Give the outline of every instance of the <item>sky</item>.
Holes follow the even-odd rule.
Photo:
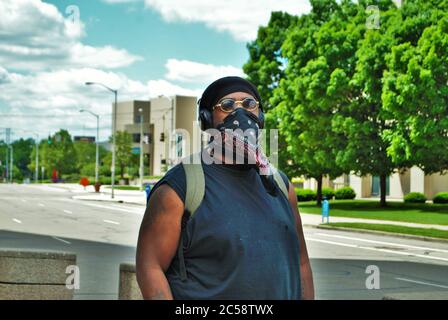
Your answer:
[[[106,140],[111,132],[111,106],[113,94],[100,87],[84,85],[86,81],[99,82],[118,90],[118,100],[123,101],[152,98],[161,95],[190,95],[199,97],[207,85],[219,77],[231,75],[244,76],[242,66],[248,60],[247,43],[255,40],[259,25],[267,25],[272,11],[283,11],[298,15],[311,11],[308,0],[88,0],[0,0],[0,141],[5,138],[5,128],[12,128],[12,139],[33,137],[37,134],[42,139],[62,128],[67,129],[73,135],[96,135],[96,119],[87,113],[80,113],[79,109],[86,109],[100,115],[100,141]]]

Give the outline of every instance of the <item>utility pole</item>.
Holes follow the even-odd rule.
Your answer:
[[[113,200],[114,196],[115,174],[115,169],[116,147],[116,129],[117,107],[117,100],[118,90],[114,89],[112,89],[109,87],[101,83],[93,82],[86,82],[85,85],[98,85],[103,87],[108,90],[114,94],[114,106],[113,110],[112,129],[112,137],[113,141],[112,154],[111,180],[111,197]]]
[[[10,183],[13,183],[13,146],[11,143],[9,146],[11,150],[10,159]]]
[[[5,137],[6,135],[6,143],[7,147],[6,152],[6,181],[10,181],[11,180],[10,177],[11,176],[9,162],[10,154],[9,156],[10,134],[11,129],[9,128],[4,129],[6,130]]]
[[[140,191],[144,190],[143,189],[143,178],[144,174],[143,157],[143,109],[141,108],[139,108],[140,118],[140,164],[139,168],[140,182]]]
[[[96,117],[97,127],[96,132],[97,130],[96,139],[96,156],[95,175],[95,183],[98,183],[99,181],[99,115],[88,110],[81,109],[80,112],[87,112]]]

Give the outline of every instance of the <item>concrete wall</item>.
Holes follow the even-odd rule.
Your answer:
[[[172,124],[172,109],[173,107],[170,98],[162,96],[157,98],[151,99],[151,123],[153,130],[153,147],[151,155],[152,159],[152,175],[159,175],[163,173],[162,159],[169,157],[168,143],[169,145],[169,132],[171,132]],[[161,143],[160,138],[163,131],[165,135],[165,141]]]
[[[73,299],[73,291],[66,288],[66,279],[71,274],[66,274],[67,267],[71,265],[76,265],[76,255],[67,253],[24,251],[0,251],[0,300],[69,300]]]
[[[442,192],[448,192],[448,174],[443,175],[439,174],[435,174],[424,177],[426,178],[425,183],[427,187],[425,191],[425,195],[429,198],[427,199],[432,199],[437,193]]]
[[[143,298],[139,287],[136,279],[135,266],[136,265],[130,264],[125,263],[120,265],[119,284],[119,300],[142,300]]]
[[[182,153],[180,156],[181,158],[189,155],[192,153],[200,150],[200,130],[199,125],[197,121],[197,101],[196,97],[182,96],[175,96],[175,127],[178,133],[182,134],[182,130],[188,133],[183,134]],[[178,155],[175,143],[173,146],[173,153],[176,157]]]

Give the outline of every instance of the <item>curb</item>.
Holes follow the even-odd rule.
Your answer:
[[[104,199],[80,199],[75,197],[77,196],[75,196],[71,198],[73,199],[73,200],[99,202],[117,203],[131,204],[136,205],[145,206],[145,204],[137,202],[133,202],[124,200],[120,200]]]
[[[305,225],[303,226],[319,229],[323,229],[341,231],[347,231],[364,234],[384,235],[391,236],[401,238],[405,238],[409,239],[425,241],[430,242],[437,242],[445,244],[448,244],[448,239],[445,239],[429,237],[414,235],[394,233],[382,231],[370,230],[342,227],[327,226],[319,225]]]

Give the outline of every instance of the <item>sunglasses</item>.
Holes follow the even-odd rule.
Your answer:
[[[243,108],[249,111],[252,111],[258,108],[259,104],[259,102],[252,98],[246,98],[242,100],[237,100],[230,98],[226,98],[222,100],[217,104],[213,107],[213,111],[216,107],[220,107],[221,111],[228,113],[231,112],[236,109],[236,104],[239,103],[241,104]]]

